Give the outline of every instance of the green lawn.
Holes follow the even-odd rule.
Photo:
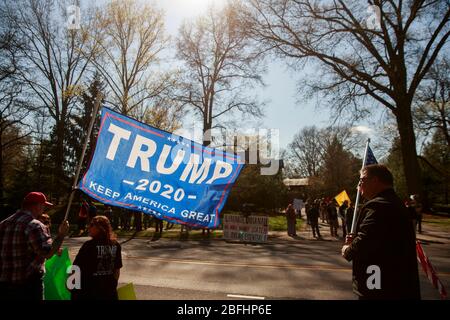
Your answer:
[[[287,231],[287,222],[285,216],[276,216],[272,217],[269,217],[269,231]],[[114,230],[118,237],[130,237],[134,235],[136,237],[145,237],[152,238],[154,234],[154,227],[136,233],[132,231]],[[163,229],[162,238],[175,239],[180,239],[180,232],[181,226],[175,224],[170,230]],[[200,240],[205,238],[202,234],[202,229],[198,230],[191,230],[189,233],[189,240]],[[221,238],[223,235],[221,228],[220,229],[212,230],[210,234],[209,238]],[[297,218],[297,230],[300,230],[303,221]],[[164,223],[165,228],[166,223]]]
[[[153,238],[155,234],[154,228],[150,228],[142,231],[136,233],[136,235],[134,231],[128,231],[116,230],[115,232],[118,237],[124,237],[122,238],[132,237],[132,236],[141,238],[142,237]],[[164,230],[160,238],[171,239],[181,239],[186,238],[184,234],[183,237],[180,232],[180,227],[179,227],[168,230]],[[207,234],[203,235],[201,230],[190,230],[188,238],[190,240],[202,240],[207,238]],[[211,230],[209,237],[210,239],[217,238],[221,238],[223,234],[222,230]]]
[[[287,220],[285,216],[275,216],[273,217],[269,217],[269,230],[272,231],[287,231]],[[303,220],[297,219],[296,230],[300,230]]]
[[[118,237],[125,238],[132,237],[132,236],[140,238],[153,238],[155,234],[155,228],[153,226],[145,230],[136,233],[132,229],[131,231],[117,230],[114,231]],[[287,221],[284,215],[278,216],[269,216],[269,231],[287,231]],[[175,224],[171,229],[167,230],[165,228],[167,223],[164,221],[164,229],[161,237],[168,239],[185,239],[180,234],[181,225]],[[198,230],[190,230],[188,240],[201,240],[207,238],[202,233],[202,229]],[[222,226],[217,229],[210,231],[209,238],[223,238]],[[71,224],[71,229],[69,234],[76,237],[78,234],[78,228],[76,224]],[[297,219],[296,229],[300,230],[303,222],[301,219]],[[237,212],[226,212],[226,214],[240,214]],[[57,224],[51,227],[55,228],[54,232],[57,232]],[[85,232],[84,236],[86,236]]]

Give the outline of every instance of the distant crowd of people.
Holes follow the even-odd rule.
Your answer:
[[[310,226],[314,238],[321,238],[319,223],[319,219],[323,223],[328,224],[330,229],[330,236],[338,238],[338,229],[341,228],[343,233],[343,239],[351,228],[352,220],[353,218],[354,206],[347,201],[344,201],[340,207],[335,199],[320,198],[312,200],[308,199],[305,204],[305,210],[307,225]],[[289,204],[286,209],[286,213],[288,229],[288,236],[296,236],[296,221],[297,215],[301,218],[301,210],[295,210],[292,204]],[[341,223],[338,222],[340,217]]]
[[[314,200],[308,199],[305,204],[305,210],[307,226],[311,227],[312,233],[314,238],[321,238],[319,224],[319,220],[323,223],[328,224],[330,229],[330,237],[339,238],[338,230],[342,229],[342,238],[344,238],[350,233],[355,209],[354,204],[345,199],[340,206],[334,198],[319,198]],[[408,211],[408,216],[412,223],[417,233],[422,233],[422,223],[423,213],[426,212],[424,201],[421,200],[419,195],[415,194],[403,202]],[[291,202],[285,210],[287,221],[287,232],[289,236],[297,236],[296,227],[296,221],[297,217],[301,218],[301,210],[295,210]]]

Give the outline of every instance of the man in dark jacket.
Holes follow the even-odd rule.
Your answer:
[[[316,238],[316,234],[317,234],[317,238],[321,238],[319,227],[319,200],[315,200],[312,206],[307,214],[308,218],[309,219],[313,234],[313,237]]]
[[[346,237],[347,233],[350,233],[350,230],[347,230],[346,225],[346,213],[348,209],[348,202],[346,199],[341,206],[339,208],[338,214],[341,219],[342,223],[343,235],[344,239]]]
[[[415,245],[415,233],[409,218],[407,210],[393,190],[393,178],[389,170],[384,165],[368,165],[362,171],[359,186],[361,194],[365,199],[369,200],[362,208],[357,218],[356,233],[347,236],[345,244],[342,249],[342,255],[349,261],[353,261],[353,290],[360,299],[420,299],[420,291],[417,260]]]

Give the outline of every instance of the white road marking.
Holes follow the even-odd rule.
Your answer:
[[[254,299],[260,300],[264,300],[265,298],[266,297],[255,296],[239,295],[231,294],[227,294],[227,297],[234,298],[238,298],[251,299],[256,300]]]

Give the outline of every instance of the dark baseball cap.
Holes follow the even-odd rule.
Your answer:
[[[39,192],[29,192],[25,197],[23,201],[25,203],[38,203],[43,204],[47,206],[53,206],[53,204],[47,201],[46,197],[43,193]]]

